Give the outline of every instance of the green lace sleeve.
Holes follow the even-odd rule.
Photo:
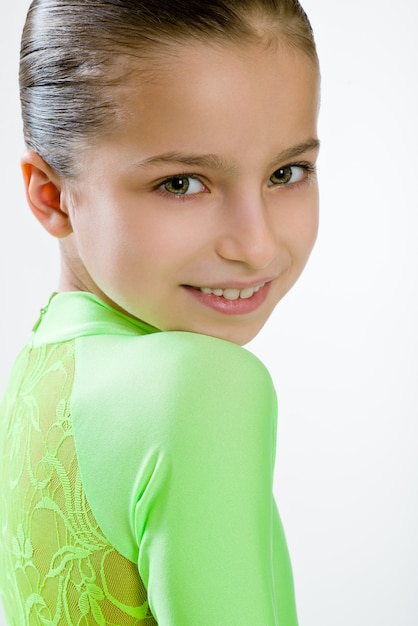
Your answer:
[[[171,332],[139,337],[85,337],[76,341],[76,368],[71,407],[77,456],[85,491],[94,515],[108,539],[125,558],[138,563],[139,572],[147,588],[150,607],[160,626],[207,626],[230,625],[297,626],[291,570],[285,540],[272,493],[272,486],[276,437],[276,397],[269,374],[260,361],[244,349],[224,341],[199,335]]]

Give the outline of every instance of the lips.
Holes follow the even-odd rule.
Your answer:
[[[220,288],[216,288],[202,287],[198,289],[202,292],[207,295],[212,295],[224,298],[228,300],[232,301],[240,299],[249,299],[263,287],[266,283],[261,283],[251,287],[247,287],[242,289],[234,288],[228,288],[224,289]]]
[[[241,287],[225,285],[221,287],[198,287],[184,286],[185,290],[196,300],[202,305],[223,315],[244,315],[252,313],[261,307],[266,300],[272,284],[272,280],[266,280],[250,286]]]

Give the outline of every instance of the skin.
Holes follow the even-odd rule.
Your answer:
[[[183,330],[208,334],[240,344],[248,343],[260,330],[276,306],[300,276],[314,244],[318,225],[318,188],[315,173],[319,84],[318,72],[305,54],[280,46],[267,48],[251,44],[225,46],[190,43],[159,59],[151,80],[144,80],[139,70],[114,95],[120,100],[121,122],[111,133],[80,152],[81,172],[74,180],[61,180],[35,152],[25,153],[22,163],[29,203],[36,216],[51,234],[61,239],[62,270],[59,291],[91,291],[115,307],[164,330]],[[201,287],[215,289],[250,289],[265,284],[253,297],[233,300],[196,290]]]

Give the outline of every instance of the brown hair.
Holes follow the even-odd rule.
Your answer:
[[[145,60],[155,57],[157,52],[165,47],[192,39],[237,42],[257,40],[268,44],[282,38],[284,42],[307,54],[317,67],[318,63],[313,33],[308,18],[297,0],[34,0],[29,9],[22,37],[20,73],[20,90],[25,143],[27,147],[39,153],[59,175],[70,176],[77,174],[76,153],[90,140],[111,126],[117,117],[118,105],[110,87],[119,84],[127,71],[126,59],[133,56]]]

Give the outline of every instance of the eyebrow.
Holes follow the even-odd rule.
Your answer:
[[[219,170],[231,173],[235,173],[239,170],[237,164],[229,162],[214,154],[195,154],[193,153],[187,154],[179,152],[169,152],[148,158],[135,164],[138,168],[146,167],[150,165],[171,164],[180,164],[191,167],[200,167],[210,169]],[[284,150],[278,153],[270,163],[268,168],[273,168],[279,163],[285,162],[300,156],[306,152],[319,149],[320,143],[318,139],[314,138]]]
[[[273,168],[279,163],[285,163],[302,155],[307,152],[315,151],[319,150],[320,146],[320,141],[316,138],[312,138],[305,142],[301,143],[289,148],[282,151],[277,154],[273,160],[269,163],[269,168]]]
[[[233,173],[237,171],[237,167],[231,163],[214,154],[196,154],[192,153],[188,154],[175,152],[169,152],[167,153],[148,158],[136,164],[139,167],[145,167],[150,165],[171,164],[182,164],[191,167],[200,167],[209,169],[220,170]]]

